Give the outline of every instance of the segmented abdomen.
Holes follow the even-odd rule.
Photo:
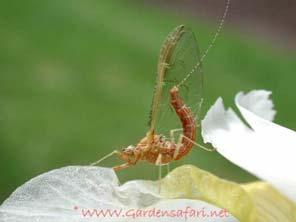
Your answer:
[[[192,141],[196,141],[196,125],[193,113],[192,112],[189,107],[187,107],[183,101],[182,97],[179,95],[179,91],[178,87],[174,86],[170,91],[171,99],[171,104],[174,108],[179,118],[182,123],[183,130],[183,134],[184,136],[182,140],[182,145],[175,159],[177,160],[181,158],[187,154],[191,149],[194,145]]]

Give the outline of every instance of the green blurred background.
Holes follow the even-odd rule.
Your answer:
[[[38,174],[57,168],[69,165],[87,165],[113,150],[118,149],[137,142],[147,131],[147,123],[156,73],[156,66],[160,47],[168,32],[177,25],[185,24],[191,27],[196,34],[201,51],[206,50],[218,23],[218,17],[204,18],[200,19],[184,10],[173,10],[168,7],[161,7],[157,4],[140,1],[101,0],[69,1],[52,0],[42,1],[29,0],[25,1],[2,1],[0,3],[0,166],[1,171],[0,196],[1,203],[17,187]],[[272,90],[278,114],[275,121],[292,129],[296,128],[295,106],[296,54],[294,50],[278,47],[275,41],[246,35],[234,26],[227,24],[217,43],[204,62],[205,82],[205,103],[203,109],[204,114],[218,96],[223,97],[227,105],[233,106],[234,96],[237,92],[260,88]],[[256,179],[230,163],[218,154],[196,150],[172,167],[182,164],[193,164],[228,179],[244,182]],[[158,175],[156,167],[145,163],[118,173],[122,182],[131,179],[156,179]],[[111,166],[118,162],[114,158],[104,162],[103,166]],[[222,7],[218,14],[222,14]]]

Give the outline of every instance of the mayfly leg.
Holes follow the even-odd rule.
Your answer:
[[[174,136],[175,132],[182,131],[183,131],[183,128],[178,128],[180,129],[176,129],[170,130],[170,136],[171,142],[175,143],[175,134]]]
[[[183,144],[182,143],[182,139],[184,138],[188,141],[196,146],[201,148],[207,151],[211,152],[217,150],[214,148],[208,148],[194,141],[187,137],[182,134],[180,134],[179,139],[176,145],[176,149],[174,153],[174,159],[178,156],[179,152],[180,149]],[[170,137],[172,142],[175,143],[175,133],[179,131],[183,131],[183,128],[178,128],[180,129],[176,129],[170,130]]]
[[[117,150],[115,150],[110,153],[106,155],[97,161],[90,164],[92,166],[94,166],[98,164],[104,160],[107,159],[112,156],[116,154],[116,155],[120,155],[120,152]]]
[[[156,162],[155,163],[156,166],[159,166],[159,170],[158,181],[158,188],[159,194],[161,190],[161,186],[162,172],[162,167],[161,169],[162,165],[162,154],[160,153],[157,158]]]
[[[170,163],[168,163],[166,164],[167,168],[167,174],[170,173]]]
[[[114,172],[115,171],[117,171],[128,168],[132,166],[130,163],[126,163],[113,167]]]
[[[183,144],[182,143],[182,133],[179,137],[178,144],[177,142],[176,147],[173,157],[175,160],[179,154],[180,148],[181,148]]]
[[[181,136],[196,146],[201,148],[207,151],[212,152],[217,150],[214,148],[208,148],[198,143],[183,135]]]

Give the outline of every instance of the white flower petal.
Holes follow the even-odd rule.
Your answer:
[[[273,108],[274,108],[274,104],[273,104],[272,100],[268,99],[271,94],[271,92],[270,91],[262,90],[254,90],[244,95],[243,93],[238,93],[235,99],[237,103],[239,100],[239,104],[246,109],[258,116],[264,119],[271,121],[273,121],[275,116],[276,112]]]
[[[249,150],[254,148],[250,142],[254,139],[254,135],[253,131],[248,128],[239,118],[232,109],[226,111],[222,102],[220,97],[216,102],[210,109],[202,122],[202,135],[205,143],[210,142],[220,153],[234,163],[242,167],[250,165],[250,157],[251,159],[254,153]]]
[[[226,111],[220,98],[211,108],[202,122],[202,134],[205,142],[209,142],[225,157],[237,165],[243,168],[273,185],[292,200],[296,201],[296,179],[295,175],[296,163],[295,159],[296,151],[296,133],[286,128],[280,126],[269,121],[273,119],[275,114],[272,103],[268,98],[269,92],[262,90],[253,91],[245,95],[240,92],[236,97],[236,104],[247,122],[253,129],[248,128],[231,109]]]
[[[152,209],[154,208],[162,210],[185,209],[188,205],[192,209],[198,209],[217,210],[218,208],[205,202],[196,200],[166,200],[159,196],[158,191],[158,183],[149,181],[131,181],[120,186],[116,175],[113,170],[107,168],[71,166],[51,171],[36,177],[26,183],[17,189],[0,207],[0,222],[71,222],[94,221],[132,221],[131,220],[136,209]],[[120,215],[119,217],[83,217],[81,211],[86,210],[100,209],[121,210],[131,210],[129,213],[130,217]],[[170,218],[164,217],[163,218],[155,217],[150,218],[144,217],[136,217],[133,221],[184,221],[183,217],[178,218],[174,217]],[[188,221],[237,221],[232,217],[222,218],[212,217],[205,220],[200,218],[188,218]]]

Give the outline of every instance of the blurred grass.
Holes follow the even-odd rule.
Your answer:
[[[0,1],[0,155],[1,178],[0,187],[0,200],[4,200],[15,188],[34,176],[52,169],[68,165],[87,164],[112,151],[136,142],[145,135],[147,129],[146,125],[156,72],[156,64],[160,47],[167,33],[175,26],[184,23],[192,27],[198,38],[200,49],[205,50],[216,27],[203,21],[146,6],[130,1],[101,0],[97,1],[60,1],[56,0],[46,1],[26,0],[28,1]],[[278,113],[277,122],[295,129],[296,123],[294,112],[296,106],[295,93],[296,70],[295,55],[287,55],[266,42],[258,40],[245,38],[236,33],[226,29],[205,61],[205,112],[218,96],[225,98],[226,104],[231,105],[236,91],[264,88],[272,90]],[[193,152],[183,160],[175,164],[191,163],[224,177],[239,181],[247,181],[255,178],[234,166],[217,154],[207,153],[199,150]],[[118,174],[123,181],[133,178],[157,179],[157,170],[153,165],[141,164]],[[103,163],[110,166],[114,165],[114,160]]]

